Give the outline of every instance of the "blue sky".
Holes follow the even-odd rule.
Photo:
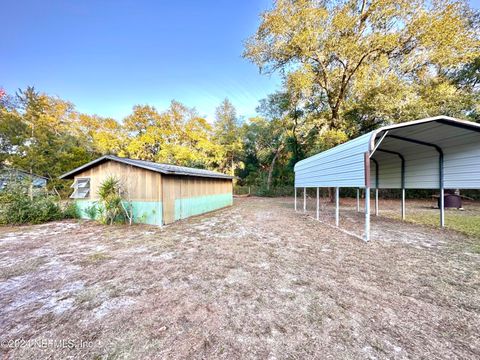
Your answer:
[[[254,33],[260,21],[259,14],[271,6],[271,0],[184,0],[130,1],[117,0],[91,1],[25,1],[5,1],[0,7],[0,22],[3,34],[0,39],[0,85],[10,93],[33,84],[37,89],[73,102],[79,111],[121,119],[130,113],[134,104],[150,104],[164,110],[173,98],[195,108],[202,115],[213,121],[215,107],[226,97],[232,101],[241,116],[253,116],[259,100],[280,87],[280,76],[268,76],[259,74],[257,67],[241,57],[244,39]],[[471,6],[480,9],[480,0],[471,0]]]
[[[148,103],[164,110],[173,98],[197,110],[212,121],[216,107],[226,96],[232,101],[241,116],[253,116],[259,100],[280,87],[280,77],[261,75],[255,65],[242,58],[243,41],[256,30],[260,20],[259,14],[271,6],[270,0],[133,1],[24,1],[7,1],[1,5],[0,18],[3,34],[0,40],[0,86],[12,93],[32,84],[39,90],[73,102],[79,111],[113,117],[119,120],[130,113],[133,105]]]

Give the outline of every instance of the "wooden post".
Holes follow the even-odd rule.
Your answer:
[[[319,220],[319,187],[317,187],[316,192],[317,199],[316,206],[316,219]]]
[[[335,218],[337,228],[339,225],[339,187],[336,187],[335,189],[335,193],[336,209]]]

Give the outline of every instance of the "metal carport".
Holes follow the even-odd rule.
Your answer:
[[[405,189],[440,189],[440,226],[444,227],[444,189],[480,189],[480,124],[444,116],[438,116],[420,120],[385,126],[335,147],[300,161],[295,166],[295,210],[297,210],[297,188],[304,188],[304,211],[306,188],[317,188],[317,220],[319,210],[318,189],[324,187],[336,188],[336,226],[339,226],[339,187],[357,187],[357,205],[358,203],[358,189],[365,189],[365,228],[363,237],[367,242],[370,238],[370,188],[375,189],[375,208],[378,213],[378,189],[402,189],[402,219],[405,219]]]

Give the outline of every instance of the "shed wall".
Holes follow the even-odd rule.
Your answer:
[[[163,222],[162,216],[163,212],[162,205],[162,174],[132,166],[112,161],[107,161],[78,174],[74,178],[90,178],[90,196],[85,199],[77,199],[76,202],[79,209],[81,217],[88,218],[87,209],[95,205],[99,198],[97,194],[100,186],[104,180],[113,175],[121,181],[127,193],[127,198],[132,202],[134,222],[145,223],[155,225],[161,225]]]
[[[167,224],[182,219],[232,205],[233,200],[232,179],[223,179],[205,178],[186,176],[176,176],[164,175],[163,180],[164,223]]]

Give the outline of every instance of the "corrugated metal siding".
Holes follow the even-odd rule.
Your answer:
[[[370,137],[369,133],[321,153],[315,155],[299,162],[295,166],[295,186],[298,187],[364,187],[365,183],[364,176],[364,154],[368,149]]]
[[[445,158],[444,159],[444,184],[445,188],[476,189],[480,189],[480,134],[477,133],[476,136],[466,136],[461,139],[462,144],[458,145],[450,144],[444,147]]]
[[[438,168],[439,162],[438,154],[435,149],[429,147],[406,143],[396,140],[387,139],[381,149],[387,149],[391,151],[396,151],[402,154],[405,160],[405,188],[410,189],[426,189],[437,188],[439,183],[439,172]],[[373,156],[379,164],[379,188],[401,189],[401,161],[398,155],[377,151]],[[371,168],[372,180],[374,179],[373,171],[375,167],[372,164]],[[372,187],[374,187],[374,181],[372,181]]]
[[[375,157],[379,165],[379,188],[401,188],[401,163],[400,159],[397,155],[384,153],[377,153]],[[377,187],[377,184],[375,182],[375,173],[376,169],[373,161],[371,161],[370,169],[371,171],[371,188]]]
[[[389,127],[385,128],[388,132],[379,149],[394,151],[401,153],[405,160],[405,189],[431,189],[439,187],[439,154],[434,147],[409,142],[389,137],[395,135],[438,145],[442,148],[444,155],[444,188],[480,188],[480,132],[475,131],[475,125],[469,125],[469,129],[461,127],[467,122],[456,121],[460,128],[449,124],[436,122],[443,117],[439,117],[413,124],[409,123],[393,128]],[[369,143],[371,132],[348,142],[299,162],[295,167],[295,187],[364,187],[364,153],[369,150]],[[397,155],[383,152],[377,150],[372,157],[379,163],[379,184],[375,184],[375,163],[370,161],[370,171],[371,187],[388,188],[401,188],[401,160]],[[384,130],[380,129],[377,133],[376,142],[383,135]],[[455,119],[448,118],[454,123]]]
[[[438,145],[442,148],[444,155],[444,188],[480,188],[480,133],[433,122],[417,125],[403,129],[396,129],[389,133]],[[387,137],[379,148],[399,152],[405,157],[405,189],[432,189],[439,188],[439,153],[432,147],[412,143]],[[373,157],[379,162],[380,174],[379,180],[380,188],[401,188],[401,174],[400,159],[395,154],[387,154],[377,151]],[[371,164],[371,179],[374,179],[374,165]],[[371,186],[374,187],[374,180]]]

